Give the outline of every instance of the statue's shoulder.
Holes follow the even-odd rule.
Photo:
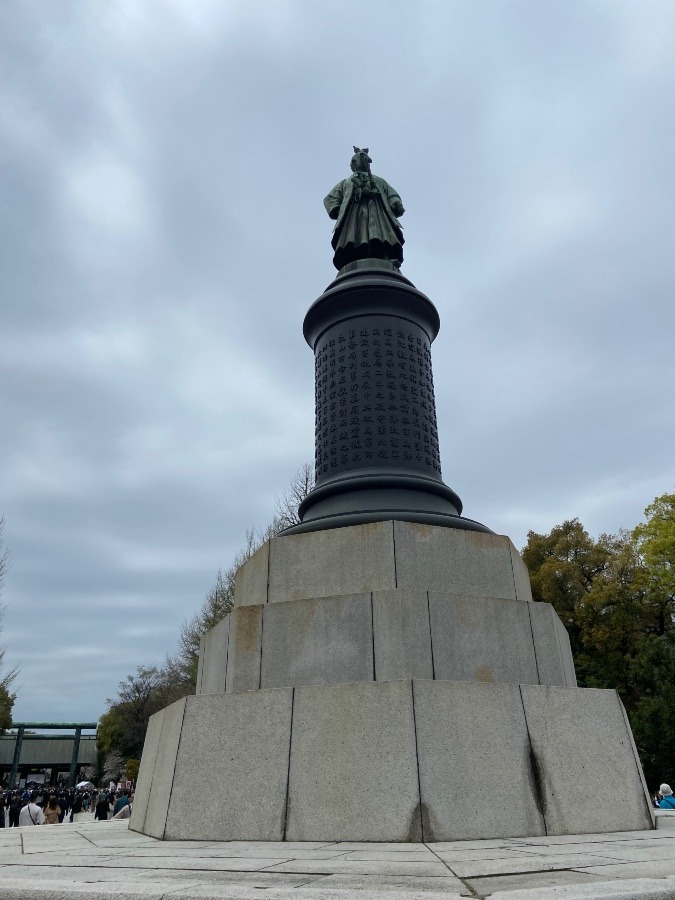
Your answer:
[[[385,186],[387,189],[391,189],[390,186],[386,180],[380,176],[376,175],[371,176],[379,187]]]
[[[329,195],[339,192],[344,192],[348,189],[353,186],[352,183],[351,178],[348,177],[338,182],[331,191]]]

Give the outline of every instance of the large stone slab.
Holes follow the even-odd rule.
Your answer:
[[[291,840],[421,841],[421,830],[411,682],[382,682],[296,688],[295,693],[289,787],[289,805],[286,837]]]
[[[576,680],[574,676],[574,667],[567,635],[553,607],[548,603],[534,602],[528,605],[535,649],[539,679],[539,683],[545,685],[576,686]],[[561,642],[561,631],[565,633],[566,643]],[[570,683],[571,676],[574,680]]]
[[[497,535],[397,521],[393,524],[396,550],[396,586],[400,588],[418,588],[462,594],[468,597],[494,597],[512,599],[530,599],[517,595],[511,552],[511,543],[507,537]]]
[[[176,772],[166,825],[166,838],[170,840],[216,840],[281,841],[284,834],[291,726],[292,689],[192,697],[187,698],[183,731],[176,764]]]
[[[202,634],[199,644],[198,665],[196,681],[196,688],[195,692],[198,694],[201,693],[201,686],[203,674],[204,656],[205,651],[206,635]]]
[[[518,685],[487,685],[463,682],[417,681],[413,683],[418,759],[425,842],[542,835],[545,831],[529,760],[529,740]]]
[[[459,680],[501,683],[538,683],[538,674],[527,602],[486,597],[480,598],[429,591],[429,606],[435,679]],[[553,640],[557,642],[556,634],[553,630]]]
[[[238,568],[235,577],[235,586],[234,597],[236,606],[263,604],[267,602],[267,597],[270,541],[266,541],[247,561]]]
[[[144,821],[142,829],[145,834],[158,838],[164,838],[168,807],[173,785],[175,768],[186,703],[186,697],[163,709],[160,735]]]
[[[403,588],[408,589],[437,590],[477,597],[490,596],[524,600],[532,600],[527,570],[520,556],[507,537],[463,530],[404,522],[385,521],[294,535],[280,535],[270,540],[238,569],[235,580],[235,607]]]
[[[396,587],[394,558],[393,527],[392,522],[382,522],[273,538],[270,543],[268,603],[337,595],[355,594]]]
[[[198,678],[197,694],[225,693],[228,652],[228,646],[231,616],[228,615],[203,636],[203,650],[200,645],[201,678]]]
[[[149,798],[161,737],[161,733],[165,710],[163,709],[149,718],[138,776],[132,813],[129,823],[129,828],[133,831],[143,832],[144,828]]]
[[[402,589],[372,593],[372,624],[370,594],[352,595],[237,607],[229,617],[201,639],[198,694],[288,686],[415,678],[453,679],[503,683],[575,684],[573,663],[566,633],[551,606],[547,604]],[[232,630],[227,643],[227,629]]]
[[[559,640],[565,675],[565,684],[569,687],[577,687],[577,682],[569,635],[564,625],[556,613],[556,628]]]
[[[302,685],[343,683],[355,681],[374,681],[371,595],[367,594],[268,604],[263,609],[261,688],[267,688]]]
[[[378,681],[417,678],[433,678],[433,672],[427,591],[401,590],[374,592],[372,596],[373,608],[373,626],[375,661],[375,676]]]
[[[226,692],[257,690],[260,686],[261,646],[263,605],[245,605],[233,609],[229,616],[230,620],[226,680]]]
[[[529,734],[538,772],[544,814],[548,835],[638,830],[653,827],[653,812],[649,803],[642,773],[635,755],[633,741],[616,691],[523,685],[521,691]],[[598,789],[610,785],[612,803],[598,803]]]
[[[528,570],[520,554],[509,539],[510,552],[513,571],[516,594],[517,599],[522,600],[532,601],[532,594]]]

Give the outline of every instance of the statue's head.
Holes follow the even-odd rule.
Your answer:
[[[365,172],[370,174],[370,165],[372,160],[369,156],[369,152],[368,148],[359,148],[354,145],[354,154],[351,160],[351,168],[353,172]]]

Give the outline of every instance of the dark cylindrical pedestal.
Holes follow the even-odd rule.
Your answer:
[[[396,270],[383,268],[359,268],[339,275],[311,307],[304,320],[304,336],[315,354],[316,380],[316,485],[299,507],[300,524],[287,530],[287,534],[393,519],[489,532],[485,526],[461,516],[462,504],[457,494],[442,481],[430,349],[441,325],[438,313],[432,302]]]

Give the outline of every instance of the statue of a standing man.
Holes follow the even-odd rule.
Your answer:
[[[338,269],[355,260],[370,258],[387,260],[399,267],[403,259],[402,246],[404,242],[401,226],[397,219],[405,212],[399,194],[382,178],[371,174],[368,148],[354,147],[354,154],[351,161],[352,176],[339,182],[323,201],[330,217],[337,220],[331,244],[335,250],[334,265]]]

